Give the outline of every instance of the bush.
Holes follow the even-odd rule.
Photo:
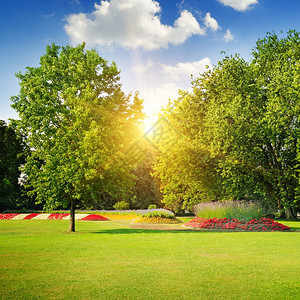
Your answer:
[[[265,210],[260,204],[253,202],[231,201],[233,202],[215,202],[201,203],[195,206],[195,212],[197,216],[205,219],[218,218],[223,219],[221,218],[235,219],[247,221],[254,219],[259,219],[265,215]]]
[[[156,209],[157,208],[155,204],[150,204],[148,207],[148,209]]]
[[[149,212],[148,212],[142,215],[142,217],[152,218],[155,217],[172,218],[176,218],[174,216],[174,214],[163,211],[151,211]]]
[[[115,204],[113,207],[114,209],[119,210],[128,210],[129,208],[129,203],[128,203],[124,201],[120,201],[116,203]]]

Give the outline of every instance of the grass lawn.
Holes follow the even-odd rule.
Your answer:
[[[76,221],[76,233],[67,235],[68,221],[58,220],[0,220],[0,299],[7,299],[186,299],[300,299],[300,232],[210,232],[151,230],[129,228],[129,221],[116,221],[98,222]],[[300,229],[300,222],[281,222],[295,229]]]

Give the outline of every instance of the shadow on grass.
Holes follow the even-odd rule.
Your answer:
[[[174,230],[152,229],[143,229],[125,228],[121,228],[119,229],[110,229],[90,232],[90,233],[95,234],[152,234],[165,233],[163,234],[170,233],[219,233],[227,233],[229,232],[221,231],[206,231],[187,229],[189,230],[184,229]]]
[[[300,230],[295,230],[293,229],[289,231],[270,231],[266,232],[260,231],[237,231],[215,230],[205,230],[194,229],[196,230],[190,229],[147,229],[125,228],[120,228],[118,229],[109,229],[89,232],[89,233],[94,234],[109,234],[114,235],[114,234],[118,235],[123,234],[151,234],[182,233],[189,234],[193,233],[202,234],[212,233],[216,234],[217,233],[219,234],[224,233],[222,234],[228,233],[226,234],[233,233],[249,233],[253,234],[258,233],[263,233],[265,234],[277,232],[278,233],[292,233],[299,232],[300,234]]]

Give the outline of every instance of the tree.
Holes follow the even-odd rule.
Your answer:
[[[164,138],[160,140],[158,147],[158,156],[154,165],[155,175],[160,179],[163,198],[162,202],[166,204],[166,207],[176,212],[186,209],[192,210],[193,206],[203,201],[219,200],[222,196],[221,179],[216,169],[217,157],[211,157],[210,153],[204,142],[203,129],[204,124],[205,108],[203,101],[193,94],[183,93],[180,98],[163,110],[160,117],[164,121]]]
[[[77,204],[82,203],[89,204],[93,198],[102,201],[100,195],[105,192],[113,196],[122,195],[134,185],[130,176],[131,166],[119,158],[124,157],[124,153],[129,141],[136,132],[136,125],[142,116],[141,109],[141,101],[136,94],[133,99],[122,92],[119,82],[119,72],[114,62],[110,65],[93,50],[85,50],[85,44],[74,47],[61,47],[54,44],[47,46],[45,55],[40,58],[40,67],[27,67],[25,74],[17,73],[20,83],[20,95],[11,98],[13,102],[12,106],[19,113],[20,117],[18,128],[27,138],[27,142],[33,153],[27,158],[24,170],[28,177],[28,182],[36,196],[38,202],[45,201],[47,209],[53,209],[59,206],[70,207],[70,224],[69,231],[75,231],[75,209]]]
[[[210,70],[199,76],[193,83],[193,92],[174,102],[174,108],[168,119],[184,139],[176,143],[176,147],[161,154],[156,167],[159,176],[162,180],[164,192],[164,200],[174,204],[180,197],[190,204],[209,198],[213,200],[221,200],[227,197],[233,199],[259,199],[270,204],[276,204],[279,208],[284,207],[289,218],[295,217],[300,205],[299,171],[300,153],[300,71],[300,37],[298,32],[290,31],[286,38],[279,39],[276,34],[268,34],[266,38],[259,40],[252,54],[254,58],[248,63],[237,55],[226,57]],[[179,136],[173,135],[175,140],[179,140]],[[172,165],[168,165],[168,161],[172,161]],[[197,199],[197,193],[201,199]],[[185,207],[185,201],[181,201]]]
[[[145,147],[145,152],[146,156],[143,160],[139,161],[135,168],[133,172],[136,177],[134,191],[134,195],[131,200],[131,204],[132,208],[139,209],[146,209],[152,204],[156,205],[157,207],[161,207],[161,201],[160,184],[158,180],[151,175],[153,172],[153,164],[155,159],[155,155],[150,147],[153,147],[147,141]]]
[[[25,157],[26,147],[21,137],[17,133],[12,126],[8,126],[3,120],[0,120],[0,211],[7,209],[15,209],[18,201],[21,197],[21,190],[20,186],[19,181],[21,174],[19,168],[25,161]]]
[[[296,217],[296,212],[299,208],[299,151],[300,125],[299,121],[300,105],[299,75],[300,41],[299,33],[290,30],[286,38],[279,39],[276,34],[268,34],[266,38],[259,40],[253,52],[253,59],[249,64],[237,56],[225,58],[206,78],[202,77],[197,83],[201,96],[208,100],[208,107],[206,119],[206,131],[211,149],[216,153],[225,155],[220,165],[225,188],[229,190],[236,198],[244,198],[250,194],[257,198],[259,195],[276,203],[279,208],[284,207],[288,218]]]
[[[256,85],[260,91],[260,95],[265,101],[264,114],[260,121],[261,129],[260,134],[262,138],[260,145],[260,151],[261,157],[264,157],[263,165],[266,170],[266,176],[269,182],[272,186],[272,196],[277,199],[278,204],[284,207],[288,218],[295,218],[297,213],[300,209],[299,166],[300,158],[300,68],[299,62],[300,58],[300,33],[295,31],[289,31],[286,37],[281,39],[274,33],[269,33],[265,38],[258,41],[256,47],[253,51],[253,60],[251,64],[256,81]]]

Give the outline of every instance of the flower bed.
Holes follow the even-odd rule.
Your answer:
[[[172,218],[164,217],[159,216],[147,217],[142,216],[134,221],[133,223],[146,223],[163,224],[174,224],[181,223],[181,221],[175,218],[176,217]]]
[[[26,219],[27,220],[31,220],[31,219],[36,217],[36,216],[40,214],[38,213],[30,213],[32,214],[28,214],[28,215],[24,217],[24,221]]]
[[[125,220],[131,220],[137,217],[138,216],[137,214],[133,214],[125,213],[124,214],[118,213],[102,212],[101,211],[101,215],[110,219],[114,219],[118,220],[116,219]]]
[[[67,217],[71,214],[65,213],[53,213],[47,218],[50,220],[54,219],[57,220],[62,220],[62,219]]]
[[[17,216],[19,214],[11,213],[5,213],[7,214],[3,213],[5,214],[0,214],[0,220],[10,220]]]
[[[12,220],[20,220],[24,219],[27,215],[28,214],[19,213],[17,214],[15,214],[17,215],[13,217]]]
[[[66,220],[70,218],[70,214],[68,213],[51,213],[53,214],[46,213],[33,213],[29,214],[13,213],[7,213],[3,214],[0,214],[0,220],[29,220],[33,219],[46,220]],[[100,215],[88,214],[75,214],[75,219],[78,220],[105,221],[109,219]]]
[[[44,220],[48,219],[48,217],[52,214],[46,213],[40,213],[35,217],[32,219],[37,219]]]
[[[100,215],[93,214],[89,214],[91,215],[88,215],[83,218],[79,219],[80,220],[96,221],[106,221],[110,219],[104,217]]]
[[[173,213],[172,212],[165,209],[140,209],[136,210],[100,210],[94,211],[96,210],[86,211],[79,211],[77,212],[84,213],[88,212],[92,214],[97,214],[101,215],[110,219],[118,219],[131,220],[140,217],[145,214],[152,213],[164,214],[173,215]]]
[[[249,231],[285,231],[290,230],[290,227],[284,225],[274,221],[274,220],[267,218],[253,219],[250,221],[240,221],[236,219],[226,219],[228,218],[219,219],[215,218],[211,219],[206,219],[197,217],[192,220],[184,224],[184,226],[193,228],[202,229],[224,230]]]

